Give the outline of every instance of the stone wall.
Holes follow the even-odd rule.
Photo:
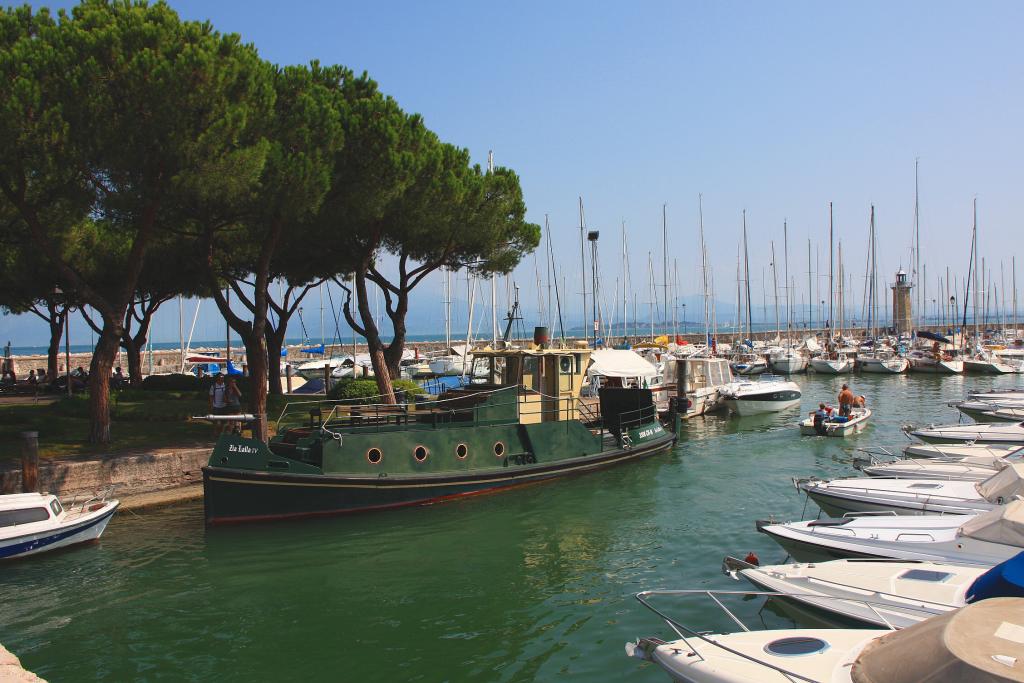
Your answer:
[[[113,485],[113,496],[150,492],[202,482],[201,467],[207,463],[212,449],[207,448],[163,449],[153,452],[92,459],[63,459],[41,460],[39,466],[39,490],[55,494],[65,498],[91,496]],[[20,460],[5,462],[0,471],[0,493],[21,493]]]

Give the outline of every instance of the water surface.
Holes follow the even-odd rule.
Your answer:
[[[671,635],[632,595],[645,588],[746,588],[719,573],[722,556],[754,551],[765,561],[781,561],[785,555],[753,526],[757,518],[798,519],[806,506],[792,486],[792,477],[849,475],[855,446],[904,444],[900,425],[958,420],[956,411],[944,405],[972,388],[1024,386],[1018,377],[865,376],[851,378],[855,392],[866,394],[876,415],[866,433],[845,440],[799,436],[793,423],[820,400],[834,400],[843,378],[797,377],[805,393],[802,409],[764,417],[698,419],[687,423],[675,452],[596,474],[443,505],[368,515],[204,530],[201,503],[141,513],[119,513],[100,543],[0,566],[0,642],[21,657],[25,666],[51,681],[537,681],[666,680],[658,669],[623,656],[623,643],[639,635]],[[729,625],[703,600],[668,605],[684,623],[707,630]],[[751,599],[737,608],[742,615],[773,624],[793,623]],[[805,516],[818,515],[812,503]]]

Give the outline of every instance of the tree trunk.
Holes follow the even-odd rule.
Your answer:
[[[403,291],[397,295],[397,303],[394,313],[388,312],[394,329],[394,336],[391,343],[386,347],[385,354],[387,366],[392,380],[400,378],[402,356],[405,348],[407,334],[406,319],[409,295],[408,291]]]
[[[369,264],[364,264],[363,269],[355,272],[355,285],[358,309],[372,364],[382,403],[392,404],[396,403],[390,371],[384,351],[384,347],[371,311],[367,294],[367,286],[366,269]]]
[[[125,350],[127,358],[129,383],[131,387],[141,387],[143,378],[142,375],[142,360],[141,351],[145,344],[145,338],[140,343],[136,337],[126,334],[119,345]]]
[[[265,333],[267,361],[267,374],[269,382],[269,395],[284,395],[281,376],[281,352],[283,348],[286,328],[281,321],[276,330],[267,325]]]
[[[246,357],[249,373],[249,402],[250,411],[256,416],[256,421],[253,425],[253,437],[262,441],[266,441],[268,437],[267,417],[266,412],[268,371],[266,335],[249,333],[242,338],[246,349]]]
[[[52,308],[49,322],[50,332],[50,336],[47,355],[47,381],[52,382],[56,380],[59,375],[59,351],[64,329],[64,314],[58,314],[55,308]]]
[[[94,351],[90,368],[89,386],[91,422],[89,440],[91,444],[109,444],[111,440],[111,422],[109,408],[109,400],[111,371],[119,346],[119,342],[123,331],[119,325],[113,326],[106,321]]]

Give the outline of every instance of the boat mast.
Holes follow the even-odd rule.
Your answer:
[[[773,275],[773,282],[775,310],[776,336],[780,337],[780,327],[779,304],[777,274],[777,270],[775,260],[774,241],[771,241],[771,263]]]
[[[833,253],[833,219],[832,202],[829,203],[829,222],[830,228],[829,232],[830,246],[829,281],[829,309],[828,328],[830,347],[833,336],[834,326],[833,299],[833,266],[834,262]]]
[[[748,339],[752,337],[750,288],[749,271],[749,261],[747,245],[747,232],[745,216],[745,208],[743,211],[743,240],[744,262],[744,275],[746,295],[746,300],[747,334]]]
[[[914,217],[914,256],[915,260],[914,269],[914,278],[917,291],[917,327],[920,327],[921,319],[921,302],[922,294],[919,279],[921,274],[920,269],[920,245],[919,222],[919,180],[918,182],[919,159],[915,158],[915,194]]]
[[[650,330],[652,344],[655,337],[655,322],[656,292],[656,288],[653,267],[653,261],[651,252],[649,252],[649,291],[651,299],[649,305]]]
[[[622,303],[623,320],[622,323],[622,334],[624,344],[628,340],[627,330],[627,325],[628,313],[627,309],[628,301],[628,295],[627,282],[629,275],[625,222],[623,219],[622,224],[622,262],[623,280]]]
[[[790,285],[790,277],[788,271],[788,230],[787,221],[784,219],[784,270],[786,297],[786,308],[787,330],[786,345],[790,347],[791,343],[792,314],[791,307],[791,299],[792,291]]]
[[[1018,334],[1017,329],[1018,322],[1017,319],[1017,293],[1015,269],[1015,255],[1011,260],[1013,296],[1012,294],[1013,318],[1012,322],[1013,326],[1013,336],[1016,338]]]
[[[669,318],[668,314],[669,298],[668,267],[667,268],[668,261],[667,256],[668,252],[667,245],[667,204],[663,204],[663,298],[665,309],[664,308],[663,327],[667,325]]]
[[[445,305],[445,325],[446,355],[451,353],[451,305],[452,301],[451,282],[451,271],[449,267],[444,270],[445,276],[444,283]]]
[[[808,331],[813,328],[813,293],[813,272],[811,266],[811,239],[808,238],[808,312]]]
[[[709,283],[707,261],[707,251],[704,239],[703,217],[702,210],[702,194],[698,194],[699,210],[699,227],[702,261],[701,259],[703,286],[703,305],[705,336],[705,343],[710,344],[710,338],[709,295]]]

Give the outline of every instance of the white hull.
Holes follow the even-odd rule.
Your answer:
[[[772,358],[770,361],[771,368],[776,372],[782,374],[793,374],[803,372],[807,369],[807,359],[801,356],[786,356],[784,357]]]
[[[1012,374],[1017,372],[1016,368],[1006,363],[995,361],[968,359],[963,361],[963,372],[973,374]]]
[[[1024,445],[1024,428],[1023,424],[1001,423],[988,423],[990,424],[954,425],[923,428],[911,431],[910,435],[926,443],[956,443]]]
[[[824,374],[843,374],[851,371],[853,367],[853,363],[848,359],[842,359],[834,360],[819,358],[814,358],[810,360],[810,368],[816,372]]]
[[[119,501],[113,500],[98,503],[98,509],[80,513],[65,513],[56,524],[51,520],[41,524],[37,523],[20,525],[26,529],[34,529],[26,533],[20,533],[19,527],[7,527],[4,531],[11,535],[0,540],[0,559],[10,559],[23,557],[99,539],[119,505]]]
[[[800,435],[816,436],[845,437],[859,433],[865,429],[872,412],[868,409],[855,409],[847,422],[824,422],[825,434],[820,434],[815,427],[813,417],[807,418],[800,423]]]
[[[867,358],[858,358],[857,365],[862,372],[882,374],[898,374],[906,372],[910,365],[908,360],[904,358],[878,359],[880,358],[865,357]]]
[[[739,399],[727,399],[726,402],[729,408],[741,416],[746,416],[784,411],[800,404],[800,398],[790,400],[771,401],[761,400]]]
[[[910,370],[913,372],[937,374],[962,374],[964,370],[964,362],[959,360],[948,360],[939,361],[929,358],[912,358],[910,361]]]

